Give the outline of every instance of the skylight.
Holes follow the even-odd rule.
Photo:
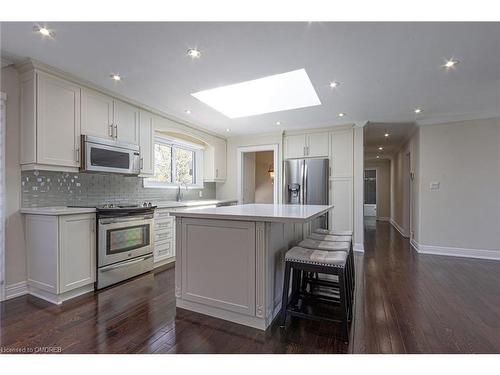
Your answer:
[[[196,98],[211,107],[230,118],[237,118],[294,109],[320,105],[321,103],[309,78],[305,69],[297,70],[221,87],[197,92],[192,94]]]

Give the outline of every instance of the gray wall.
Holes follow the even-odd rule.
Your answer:
[[[105,202],[118,203],[133,203],[169,201],[176,199],[177,189],[144,188],[142,178],[108,174],[67,173],[63,172],[35,171],[23,171],[21,177],[22,207],[34,207],[68,205],[97,205]],[[183,199],[215,199],[215,183],[204,183],[204,189],[195,189],[183,190]],[[202,198],[198,197],[202,190]]]

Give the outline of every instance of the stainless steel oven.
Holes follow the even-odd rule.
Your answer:
[[[103,172],[124,174],[131,175],[138,175],[140,172],[140,150],[139,145],[85,135],[81,135],[82,164],[80,170],[84,172]]]
[[[117,209],[98,210],[98,240],[97,289],[105,287],[151,270],[153,266],[154,217],[154,209],[134,209],[130,210],[117,208]]]

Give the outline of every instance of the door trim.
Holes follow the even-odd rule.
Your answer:
[[[280,162],[281,156],[279,153],[279,144],[272,144],[249,146],[237,147],[237,197],[239,204],[242,204],[243,192],[242,193],[243,170],[242,166],[243,160],[243,153],[265,151],[273,151],[274,178],[273,191],[273,203],[277,204],[281,202],[281,195],[279,194],[281,183],[281,160]]]

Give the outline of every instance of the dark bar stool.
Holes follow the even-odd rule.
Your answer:
[[[348,252],[344,251],[329,251],[310,249],[296,246],[287,251],[285,258],[285,272],[283,288],[282,305],[280,320],[280,326],[284,328],[286,323],[286,319],[288,315],[314,320],[340,323],[342,340],[347,344],[349,340],[349,319],[346,268]],[[334,290],[333,296],[316,295],[300,288],[301,279],[308,272],[337,276],[337,294]],[[335,309],[333,313],[321,311],[320,304],[326,304]],[[290,276],[293,274],[291,295],[289,297]]]

